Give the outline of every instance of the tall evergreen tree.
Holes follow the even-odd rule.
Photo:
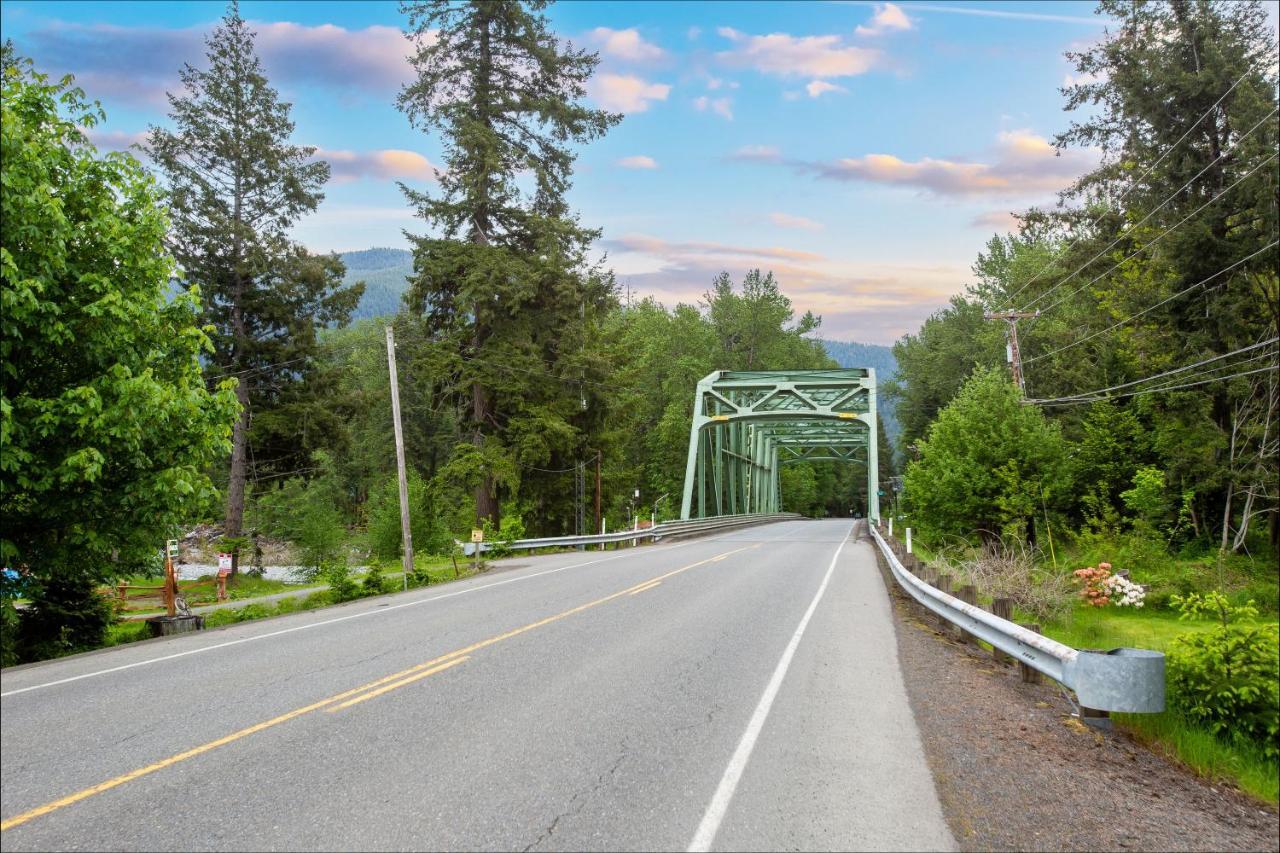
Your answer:
[[[603,376],[606,363],[597,344],[599,319],[614,302],[612,276],[588,261],[585,250],[598,233],[582,227],[565,202],[575,155],[569,145],[595,140],[622,117],[584,106],[585,83],[598,63],[597,56],[561,42],[548,26],[545,0],[422,1],[402,4],[416,48],[411,60],[418,76],[402,90],[397,103],[417,129],[442,133],[446,169],[434,194],[403,187],[407,197],[437,235],[416,237],[414,274],[407,298],[412,309],[424,316],[433,370],[442,378],[439,391],[464,410],[469,446],[449,464],[474,490],[477,518],[498,522],[500,491],[515,492],[520,468],[575,461],[586,454],[588,438],[602,423],[603,397],[590,391]]]
[[[287,229],[322,200],[321,188],[329,176],[328,164],[312,160],[315,148],[289,144],[294,127],[287,104],[268,83],[253,46],[254,37],[232,1],[220,26],[206,39],[208,69],[185,65],[180,73],[184,92],[169,97],[173,130],[152,126],[149,142],[152,156],[167,180],[173,219],[170,246],[186,280],[199,284],[205,297],[204,320],[215,328],[211,378],[236,377],[241,412],[234,428],[226,507],[226,534],[235,536],[241,531],[250,454],[252,412],[268,410],[282,399],[297,395],[309,376],[316,349],[315,327],[347,320],[359,297],[360,286],[342,288],[343,264],[335,257],[315,257],[287,238]],[[296,452],[261,462],[295,465]]]

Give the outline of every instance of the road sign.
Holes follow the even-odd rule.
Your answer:
[[[179,556],[179,549],[178,540],[174,539],[169,539],[166,544],[166,556],[171,559],[177,559]]]
[[[233,563],[233,556],[229,553],[219,553],[218,558],[218,565],[219,575],[228,574],[232,571]]]
[[[481,529],[472,529],[471,534],[471,541],[477,543],[484,542],[484,531]]]

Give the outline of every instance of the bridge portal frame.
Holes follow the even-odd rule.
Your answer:
[[[844,461],[865,463],[868,479],[868,518],[879,521],[877,392],[874,368],[845,368],[839,369],[764,371],[715,371],[699,381],[696,388],[682,503],[681,519],[780,510],[780,465],[802,461]]]

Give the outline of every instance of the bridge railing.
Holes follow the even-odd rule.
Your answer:
[[[607,543],[634,542],[697,534],[769,522],[802,518],[798,513],[760,513],[719,516],[701,519],[673,521],[635,530],[628,529],[603,534],[554,537],[501,541],[503,549],[514,550],[582,546]],[[475,553],[475,544],[459,542],[465,555],[469,556]],[[481,552],[492,550],[494,543],[480,543]]]
[[[943,618],[1012,657],[1075,691],[1081,707],[1102,711],[1153,713],[1164,711],[1165,683],[1165,661],[1163,653],[1145,649],[1119,648],[1104,652],[1078,650],[1032,631],[935,588],[906,569],[874,524],[869,528],[899,585],[918,602]]]

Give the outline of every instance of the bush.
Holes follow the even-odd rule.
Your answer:
[[[1256,744],[1271,761],[1280,756],[1277,740],[1280,736],[1280,626],[1273,624],[1254,626],[1238,624],[1240,619],[1258,615],[1252,605],[1234,606],[1218,592],[1174,598],[1183,618],[1217,618],[1221,624],[1211,632],[1182,635],[1170,645],[1167,660],[1168,685],[1171,701],[1184,715],[1226,739],[1238,738]]]
[[[513,552],[509,546],[511,542],[526,538],[526,532],[521,514],[509,513],[502,518],[498,531],[494,531],[491,522],[486,518],[483,523],[485,541],[490,547],[485,553],[488,557],[497,559],[508,556]]]
[[[300,610],[309,610],[327,606],[335,602],[329,591],[320,591],[311,594],[301,601]]]
[[[335,563],[324,570],[323,577],[330,587],[329,591],[334,602],[342,602],[351,600],[360,596],[360,591],[358,585],[350,576],[349,569],[345,564]]]
[[[95,585],[85,578],[54,578],[42,579],[31,589],[31,606],[19,614],[17,650],[21,661],[35,661],[99,647],[105,642],[108,629],[115,619],[111,601],[96,592]]]
[[[390,591],[390,580],[384,576],[378,566],[372,565],[368,569],[361,582],[361,594],[366,596],[379,595]]]
[[[18,663],[18,630],[19,618],[12,600],[4,596],[0,601],[0,667],[8,667]]]
[[[1010,598],[1017,608],[1031,615],[1042,624],[1059,622],[1070,612],[1074,597],[1070,579],[1055,572],[1041,570],[1037,567],[1034,552],[1016,540],[1013,546],[998,545],[985,548],[977,558],[958,561],[953,567],[971,581],[980,594],[993,598]]]

